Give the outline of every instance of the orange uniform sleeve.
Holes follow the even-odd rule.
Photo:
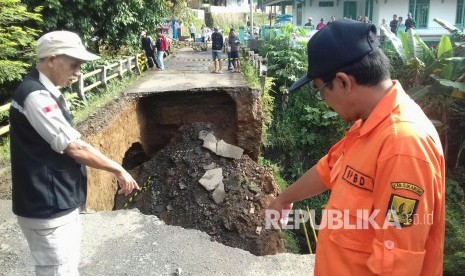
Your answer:
[[[375,238],[373,242],[373,250],[367,264],[371,271],[377,275],[441,275],[442,263],[442,258],[444,227],[444,174],[443,164],[438,163],[439,158],[434,151],[434,146],[423,145],[417,141],[394,143],[394,145],[402,145],[409,150],[400,150],[406,154],[395,154],[385,160],[381,160],[377,165],[383,168],[378,170],[379,174],[375,176],[373,195],[374,210],[380,212],[375,220],[379,228],[375,230]],[[424,257],[427,249],[429,253],[428,260]]]

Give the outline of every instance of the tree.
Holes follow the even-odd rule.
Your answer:
[[[41,7],[34,8],[32,12],[28,12],[25,4],[23,4],[18,0],[0,0],[0,86],[7,82],[11,82],[16,80],[20,80],[27,71],[31,65],[33,56],[33,46],[39,33],[37,30],[26,26],[29,21],[37,22],[42,22],[41,15],[37,12],[41,12]],[[0,91],[3,95],[5,91]]]
[[[82,37],[85,44],[95,41],[106,48],[111,52],[119,51],[123,48],[130,50],[138,48],[140,31],[145,30],[149,33],[154,33],[157,26],[164,21],[169,12],[167,4],[165,0],[118,0],[112,1],[100,0],[23,0],[30,7],[40,4],[44,6],[42,13],[43,17],[48,19],[39,26],[42,31],[46,32],[59,29],[64,29],[78,33]],[[94,49],[98,50],[98,46]]]

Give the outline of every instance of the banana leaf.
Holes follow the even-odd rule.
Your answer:
[[[404,51],[402,42],[394,33],[389,30],[391,29],[384,27],[386,26],[382,26],[379,28],[383,30],[386,37],[392,44],[397,53],[402,60],[405,65],[407,62],[407,56],[405,55],[405,51]]]
[[[404,32],[399,32],[401,43],[402,41],[402,47],[407,61],[412,58],[412,53],[410,51],[409,41],[407,34]]]
[[[457,41],[465,42],[465,34],[462,32],[457,28],[451,24],[443,20],[436,18],[433,19],[433,20],[448,31],[455,36]]]
[[[424,51],[422,52],[426,54],[425,61],[427,57],[429,58],[434,62],[436,59],[433,52],[424,42],[420,37],[418,34],[414,34],[416,35],[414,36],[420,46],[421,46],[423,50]]]
[[[423,61],[423,49],[422,45],[417,40],[421,40],[413,28],[411,28],[407,31],[406,36],[407,34],[408,47],[412,58],[417,58]]]
[[[438,45],[438,51],[437,58],[439,59],[444,55],[446,55],[442,58],[449,58],[453,57],[453,49],[451,41],[448,35],[443,35]]]
[[[447,35],[443,35],[439,43],[438,48],[438,56],[437,54],[438,59],[452,58],[453,56],[453,49],[452,44],[450,39]],[[444,67],[443,67],[441,71],[440,76],[444,79],[452,80],[452,76],[454,68],[454,63],[450,61],[446,61],[446,63]]]
[[[465,99],[465,84],[463,83],[439,78],[435,75],[431,75],[434,81],[433,88],[434,89],[436,94],[440,94],[459,99]]]

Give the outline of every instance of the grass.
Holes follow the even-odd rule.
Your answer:
[[[5,136],[7,137],[3,137],[0,141],[0,167],[2,167],[10,163],[10,140],[9,136]]]
[[[79,108],[72,110],[76,123],[84,120],[99,109],[109,102],[119,97],[122,91],[137,80],[139,76],[133,74],[124,78],[119,82],[114,82],[109,84],[107,89],[99,89],[92,93],[87,96],[88,100],[87,105],[82,106],[82,102],[80,100],[71,100],[72,103],[79,106]],[[75,99],[75,97],[71,96],[72,99]]]

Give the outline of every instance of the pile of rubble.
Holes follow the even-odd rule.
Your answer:
[[[271,200],[276,196],[278,189],[274,181],[271,169],[262,167],[245,155],[242,149],[215,137],[215,126],[207,123],[195,123],[195,124],[181,127],[178,133],[167,146],[142,164],[131,171],[141,186],[141,191],[135,192],[129,197],[115,196],[115,209],[138,208],[142,213],[158,216],[168,224],[200,230],[210,235],[212,239],[229,246],[241,248],[257,255],[266,255],[284,252],[282,234],[280,230],[265,229],[264,210]]]

